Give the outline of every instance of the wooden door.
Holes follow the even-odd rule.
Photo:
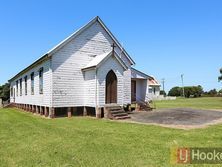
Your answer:
[[[112,70],[107,74],[106,79],[106,104],[113,103],[117,103],[117,78],[114,72]]]
[[[131,82],[131,102],[135,102],[136,100],[136,82],[137,81],[133,80]]]

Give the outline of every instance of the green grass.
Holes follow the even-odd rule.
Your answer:
[[[178,98],[177,100],[159,101],[155,101],[155,104],[157,109],[164,108],[176,108],[185,107],[189,108],[206,109],[217,109],[222,110],[222,97],[203,97],[201,98]]]
[[[17,109],[0,109],[0,166],[14,167],[17,166],[54,166],[104,166],[170,166],[170,148],[176,145],[189,147],[221,147],[222,143],[222,125],[211,126],[205,129],[185,130],[172,129],[155,126],[143,125],[117,122],[106,120],[83,117],[79,117],[51,119],[45,119]]]

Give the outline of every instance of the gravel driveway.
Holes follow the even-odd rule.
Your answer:
[[[165,125],[178,125],[184,127],[190,127],[201,126],[209,124],[213,124],[214,122],[218,120],[222,120],[222,112],[218,111],[206,110],[193,109],[187,108],[176,108],[172,109],[167,109],[155,110],[151,112],[134,112],[130,114],[132,122],[147,123],[149,123]]]

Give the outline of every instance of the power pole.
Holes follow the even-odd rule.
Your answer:
[[[163,90],[163,94],[165,97],[164,91],[165,93],[165,79],[163,77],[162,82]]]
[[[182,87],[183,95],[183,97],[185,97],[184,86],[184,74],[181,74]]]

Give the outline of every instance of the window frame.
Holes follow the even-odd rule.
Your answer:
[[[39,94],[43,94],[43,72],[44,70],[42,66],[39,70]]]
[[[16,82],[16,95],[18,98],[18,79]]]
[[[30,75],[31,85],[30,83],[31,89],[31,95],[34,95],[34,80],[35,76],[34,78],[34,73],[33,71]]]
[[[24,78],[25,86],[25,94],[26,96],[28,91],[27,90],[27,77],[28,79],[27,74]]]
[[[22,96],[22,78],[19,79],[20,89],[20,96]]]
[[[10,96],[13,97],[13,86],[11,86],[10,91]]]

